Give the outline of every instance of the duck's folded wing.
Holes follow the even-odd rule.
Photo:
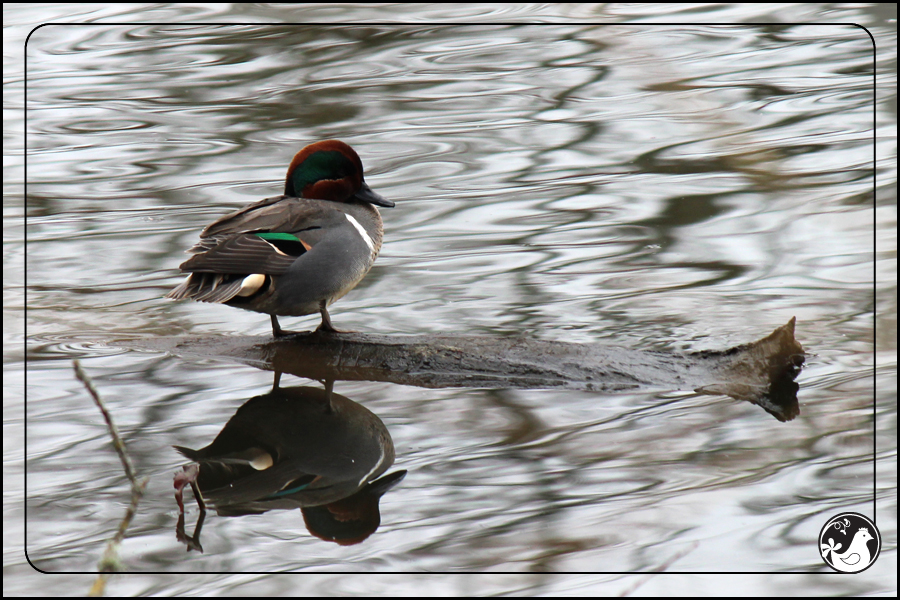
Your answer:
[[[251,232],[297,232],[322,228],[336,218],[333,203],[321,200],[277,196],[259,201],[218,219],[201,231],[201,246],[205,239]]]
[[[180,265],[181,271],[200,273],[280,275],[284,273],[294,261],[322,239],[324,233],[341,223],[342,213],[335,210],[330,202],[279,196],[262,200],[223,217],[209,225],[201,234],[201,240],[187,252],[195,255]]]
[[[243,275],[253,274],[278,275],[283,274],[297,258],[309,248],[301,239],[290,234],[279,234],[285,239],[267,239],[268,234],[245,233],[231,236],[206,239],[202,250],[180,265],[182,272],[203,273],[213,273]]]

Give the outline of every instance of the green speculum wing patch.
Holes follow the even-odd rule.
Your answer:
[[[283,254],[298,257],[307,251],[306,247],[298,237],[290,233],[280,233],[267,232],[263,233],[255,233],[256,236],[264,240],[274,247]]]
[[[285,241],[296,242],[300,240],[294,234],[288,233],[281,233],[265,232],[263,233],[256,233],[257,236],[265,240],[270,241]]]

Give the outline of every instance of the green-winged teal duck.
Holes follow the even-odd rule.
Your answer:
[[[317,330],[335,331],[326,307],[355,287],[370,269],[381,247],[383,234],[382,220],[376,206],[393,207],[394,203],[373,192],[364,181],[362,163],[356,152],[343,141],[327,140],[308,145],[295,155],[288,170],[283,195],[261,200],[216,220],[201,232],[199,242],[187,252],[194,255],[179,267],[190,274],[184,282],[168,294],[167,298],[219,303],[270,315],[275,337],[289,334],[280,328],[277,316],[301,316],[319,312],[323,319]]]

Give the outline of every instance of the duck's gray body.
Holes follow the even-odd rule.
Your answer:
[[[192,275],[169,294],[168,298],[218,303],[276,316],[301,316],[319,312],[323,302],[328,306],[354,288],[369,271],[382,245],[383,225],[378,209],[370,203],[359,201],[340,203],[331,201],[279,196],[260,201],[219,219],[207,227],[201,234],[201,240],[189,252],[195,255],[179,267]],[[299,242],[268,241],[258,236],[258,232],[293,234]],[[248,276],[258,275],[268,276],[246,283]]]

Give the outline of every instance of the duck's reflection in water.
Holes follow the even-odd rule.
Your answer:
[[[331,391],[331,381],[322,389],[311,387],[279,387],[279,375],[270,393],[252,398],[240,407],[211,444],[198,450],[175,446],[178,451],[193,462],[175,477],[176,498],[181,510],[177,536],[192,549],[200,549],[199,534],[206,502],[222,517],[260,514],[275,509],[301,509],[308,531],[321,539],[344,545],[359,543],[371,535],[380,525],[379,499],[405,476],[406,471],[397,471],[378,479],[393,463],[395,455],[392,439],[383,422],[362,405]],[[190,484],[201,508],[201,518],[194,536],[184,534],[183,488]]]

